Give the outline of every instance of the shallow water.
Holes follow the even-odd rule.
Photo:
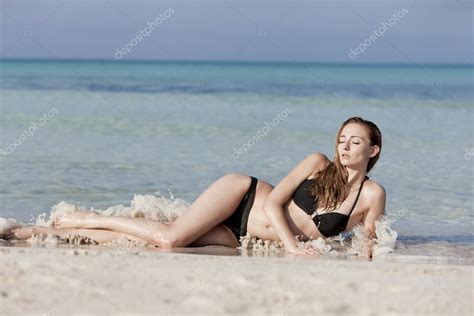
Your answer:
[[[400,253],[428,255],[444,254],[472,258],[473,236],[473,167],[474,159],[472,89],[472,66],[431,66],[375,65],[369,66],[213,63],[181,63],[47,62],[1,61],[0,66],[0,150],[0,202],[0,216],[29,222],[62,200],[83,207],[104,209],[116,205],[129,205],[134,194],[170,194],[191,203],[206,187],[223,174],[237,172],[253,175],[274,185],[308,154],[317,150],[333,157],[333,142],[339,124],[350,116],[361,116],[375,122],[382,131],[384,139],[381,158],[369,176],[387,189],[387,215],[396,221],[391,225],[398,233],[398,239],[408,249],[398,248]],[[23,133],[35,122],[37,126],[44,114],[46,123],[28,137]],[[264,129],[268,133],[251,146],[249,140]],[[245,144],[249,144],[247,154],[235,154]]]

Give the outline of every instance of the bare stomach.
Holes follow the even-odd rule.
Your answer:
[[[267,217],[263,209],[263,204],[274,187],[266,181],[259,179],[257,185],[255,199],[249,215],[247,226],[247,232],[252,236],[267,240],[279,241],[280,239]],[[316,226],[310,217],[295,204],[291,198],[284,206],[285,216],[293,234],[301,236],[301,240],[307,240],[317,238],[320,234]]]

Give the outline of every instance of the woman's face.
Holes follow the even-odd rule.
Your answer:
[[[350,123],[343,128],[338,139],[338,146],[337,146],[339,158],[343,166],[352,167],[366,168],[369,160],[373,156],[377,154],[378,150],[377,151],[378,146],[371,146],[368,133],[364,127],[359,124],[354,123]]]

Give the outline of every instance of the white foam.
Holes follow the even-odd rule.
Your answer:
[[[325,241],[322,237],[320,237],[315,240],[312,240],[305,243],[306,244],[319,251],[319,253],[324,254],[329,254],[332,249],[331,245]]]
[[[178,217],[189,207],[189,203],[179,198],[175,198],[171,193],[170,198],[166,198],[158,192],[161,196],[147,195],[142,195],[136,194],[131,201],[130,206],[116,205],[110,207],[104,210],[91,208],[89,209],[104,215],[113,216],[118,216],[153,219],[162,222],[172,222]],[[43,213],[38,216],[35,224],[39,226],[51,226],[54,219],[61,215],[68,214],[73,212],[87,209],[62,201],[61,202],[53,206],[49,214]]]
[[[11,231],[12,230],[22,226],[14,219],[12,219],[0,218],[0,238],[2,238],[9,234]]]
[[[375,231],[376,235],[375,244],[373,245],[372,254],[373,257],[383,257],[389,253],[394,252],[395,245],[398,234],[397,232],[393,230],[390,226],[390,224],[395,221],[384,216],[381,216],[375,223]],[[368,237],[366,234],[365,229],[361,224],[353,228],[354,236],[352,239],[352,245],[348,252],[353,254],[360,255],[365,254],[366,251],[365,248],[368,241]]]
[[[184,212],[191,205],[187,202],[179,198],[175,198],[170,191],[170,197],[169,199],[165,197],[158,192],[160,196],[146,195],[135,195],[129,208],[122,205],[113,206],[103,211],[99,210],[95,210],[105,215],[146,218],[156,220],[160,222],[172,222]]]
[[[353,236],[351,242],[347,242],[341,235],[325,239],[320,237],[314,240],[304,242],[298,240],[299,247],[304,248],[312,247],[324,255],[338,256],[343,255],[365,255],[365,246],[368,240],[365,229],[362,225],[358,225],[352,230]],[[398,234],[390,226],[394,220],[389,219],[383,216],[375,222],[376,229],[375,233],[377,238],[373,247],[372,257],[383,257],[394,251],[396,240]],[[240,238],[241,244],[240,249],[247,250],[270,251],[279,250],[283,250],[284,246],[282,242],[266,241],[248,235]]]

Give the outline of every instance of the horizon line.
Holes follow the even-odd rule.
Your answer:
[[[348,62],[326,61],[271,61],[249,60],[203,60],[163,59],[130,59],[122,60],[99,58],[12,58],[9,57],[5,58],[0,58],[0,62],[4,61],[19,62],[89,62],[105,62],[128,63],[186,63],[190,64],[194,63],[209,64],[245,64],[290,65],[334,65],[355,66],[378,65],[401,66],[474,66],[474,63],[454,63],[438,62],[425,63],[387,62],[360,62],[354,63]]]

